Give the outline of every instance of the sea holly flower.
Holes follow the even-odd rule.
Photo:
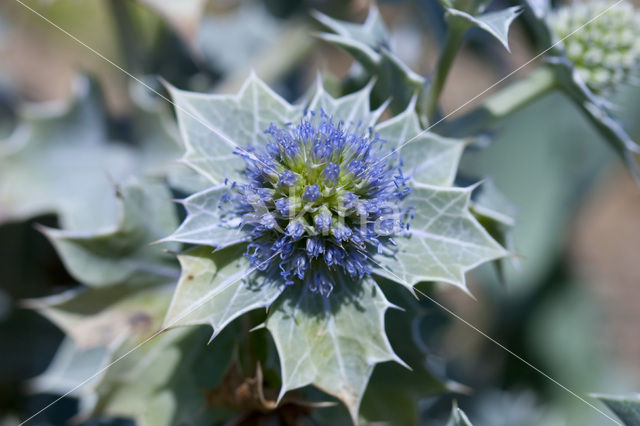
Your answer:
[[[420,281],[442,281],[466,289],[464,273],[476,265],[505,256],[506,252],[473,217],[468,208],[471,189],[451,187],[464,142],[422,132],[415,111],[415,97],[405,112],[378,124],[383,109],[370,111],[371,84],[358,92],[336,99],[327,94],[319,82],[309,101],[301,106],[290,105],[252,75],[237,95],[206,95],[170,88],[186,148],[184,161],[211,181],[212,187],[183,200],[188,217],[166,241],[194,244],[197,248],[178,255],[183,271],[164,324],[168,327],[201,324],[211,324],[216,335],[239,315],[259,307],[269,308],[265,326],[273,336],[280,357],[282,378],[281,397],[290,390],[312,384],[344,401],[355,423],[362,396],[375,364],[387,361],[402,362],[393,351],[385,333],[384,314],[391,305],[375,280],[381,276],[411,289]]]
[[[552,10],[549,2],[545,0],[527,0],[526,5],[533,16],[532,27],[547,62],[529,74],[526,78],[504,88],[487,99],[482,106],[450,123],[445,123],[441,130],[449,135],[475,134],[491,127],[514,112],[553,90],[560,90],[571,99],[595,128],[614,149],[623,160],[635,179],[640,183],[640,172],[638,168],[638,158],[640,147],[627,133],[622,125],[614,116],[617,111],[610,96],[624,84],[632,82],[640,64],[638,50],[638,13],[626,2],[612,2],[576,3],[558,10]]]
[[[555,41],[562,43],[566,57],[574,66],[579,76],[595,94],[609,94],[623,84],[630,82],[633,73],[640,64],[640,15],[630,3],[623,2],[608,10],[612,3],[603,1],[577,3],[557,9],[549,15],[549,21]]]
[[[640,65],[640,56],[638,40],[638,12],[627,2],[616,3],[607,1],[592,3],[578,3],[554,12],[543,4],[533,9],[540,18],[541,31],[554,46],[547,59],[554,76],[555,84],[559,85],[566,94],[572,98],[591,122],[620,155],[636,180],[640,182],[637,157],[640,153],[640,147],[626,132],[620,123],[611,115],[612,107],[610,95],[623,84],[631,82],[631,78]],[[567,39],[559,43],[563,38]]]

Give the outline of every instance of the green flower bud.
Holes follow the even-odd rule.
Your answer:
[[[613,7],[612,1],[591,1],[593,2],[577,3],[558,9],[549,16],[549,23],[557,42],[563,40],[565,55],[574,65],[578,73],[590,89],[597,94],[608,94],[623,84],[628,83],[632,74],[640,65],[640,14],[629,2],[623,2]]]

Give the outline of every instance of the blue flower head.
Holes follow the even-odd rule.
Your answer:
[[[368,253],[382,250],[385,245],[394,244],[392,237],[406,229],[407,211],[399,205],[408,192],[406,181],[400,170],[393,168],[381,149],[384,142],[369,130],[365,131],[359,126],[334,121],[324,111],[307,113],[300,123],[278,126],[272,123],[265,133],[271,139],[264,148],[248,148],[237,151],[246,162],[245,176],[248,182],[232,185],[231,194],[225,198],[230,205],[228,214],[240,216],[244,230],[250,234],[250,242],[245,253],[252,265],[260,270],[279,273],[288,285],[301,284],[313,292],[328,296],[333,288],[335,274],[345,274],[354,280],[360,279],[371,272]]]

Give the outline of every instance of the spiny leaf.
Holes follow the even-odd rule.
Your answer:
[[[90,388],[96,385],[104,374],[99,371],[107,366],[111,360],[110,351],[104,347],[92,347],[80,348],[72,338],[66,338],[62,342],[47,369],[40,375],[30,381],[28,386],[31,391],[43,393],[64,394],[71,391],[71,396],[82,398],[91,394]],[[92,376],[97,376],[88,381]]]
[[[224,217],[220,198],[229,190],[229,186],[219,185],[188,197],[183,203],[187,211],[187,217],[176,231],[161,241],[169,241],[212,246],[219,249],[245,241],[249,237],[240,229],[241,223],[237,218],[229,219]]]
[[[334,33],[321,33],[319,37],[346,50],[350,54],[363,66],[371,76],[375,76],[377,80],[374,90],[383,99],[391,97],[391,106],[397,110],[405,107],[414,93],[421,90],[425,82],[424,78],[414,72],[391,52],[388,32],[385,24],[381,17],[378,8],[374,6],[369,9],[369,15],[363,24],[357,24],[345,21],[336,20],[318,12],[314,15],[317,20]]]
[[[369,423],[381,422],[387,424],[400,424],[407,425],[420,423],[420,407],[423,400],[438,394],[460,390],[461,386],[442,377],[437,377],[431,370],[430,366],[434,364],[432,354],[426,353],[425,340],[441,331],[426,321],[429,311],[402,288],[394,283],[380,283],[389,299],[404,309],[391,311],[387,314],[386,331],[392,346],[400,358],[407,363],[411,370],[395,363],[386,363],[376,366],[362,401],[361,416]]]
[[[176,112],[186,150],[183,161],[214,183],[221,183],[227,178],[235,180],[244,168],[243,158],[233,153],[239,148],[244,148],[248,145],[256,146],[265,145],[267,138],[264,132],[272,122],[281,125],[295,121],[302,116],[299,108],[292,106],[274,92],[254,75],[253,73],[237,95],[210,95],[183,91],[173,87],[169,88],[176,106]]]
[[[307,290],[302,286],[292,286],[272,307],[265,325],[274,337],[280,359],[282,374],[281,398],[287,391],[312,384],[341,400],[347,406],[355,424],[357,419],[360,402],[375,364],[387,361],[402,362],[394,353],[387,339],[384,326],[384,312],[391,306],[376,283],[370,279],[365,279],[360,283],[353,283],[343,280],[336,285],[336,291],[327,298]]]
[[[415,216],[410,222],[410,228],[406,236],[396,238],[397,248],[393,253],[385,253],[374,256],[376,266],[375,273],[400,283],[412,290],[414,285],[423,281],[436,281],[450,283],[468,292],[465,281],[465,272],[483,263],[505,256],[507,252],[498,244],[476,220],[469,211],[469,204],[471,189],[437,187],[415,183],[410,199],[411,204],[415,209]]]
[[[110,178],[118,182],[135,170],[135,150],[122,144],[107,142],[101,107],[95,93],[86,80],[81,80],[75,98],[66,102],[60,102],[46,109],[43,105],[23,111],[21,124],[8,140],[0,141],[0,222],[11,220],[20,220],[46,213],[58,213],[62,226],[72,229],[91,229],[111,223],[115,215],[115,196]],[[87,206],[91,206],[90,213]]]
[[[334,19],[320,12],[314,12],[314,17],[325,26],[344,38],[360,42],[366,46],[374,48],[389,47],[389,34],[386,25],[381,16],[378,8],[374,6],[370,8],[367,18],[363,24],[358,24]]]
[[[150,174],[160,177],[170,176],[170,180],[182,187],[181,183],[188,176],[184,166],[174,164],[180,152],[180,144],[164,116],[165,112],[156,102],[144,99],[133,89],[132,94],[136,107],[132,113],[136,143],[128,145],[110,139],[105,124],[106,120],[97,85],[84,78],[78,78],[72,99],[44,105],[34,105],[22,111],[20,124],[8,140],[0,140],[0,222],[11,220],[23,220],[40,214],[57,213],[62,228],[83,231],[109,226],[115,221],[117,213],[115,199],[114,182],[119,183],[136,174]],[[194,178],[188,178],[189,188],[198,187]]]
[[[137,82],[133,82],[130,87],[130,93],[136,107],[132,114],[133,136],[137,148],[137,159],[141,174],[154,177],[165,177],[171,187],[187,193],[194,193],[209,186],[209,181],[190,168],[178,161],[184,150],[176,123],[170,117],[170,113],[165,100],[151,94],[148,89]],[[157,86],[155,78],[147,84]]]
[[[453,183],[461,156],[465,146],[463,141],[455,139],[445,138],[430,132],[424,132],[420,125],[415,109],[415,96],[404,112],[375,126],[375,130],[386,143],[389,150],[396,150],[395,156],[401,160],[403,173],[417,182],[427,184],[449,186]]]
[[[171,330],[156,337],[129,354],[117,363],[111,366],[95,389],[97,400],[91,414],[95,416],[121,416],[133,418],[139,426],[169,426],[179,424],[211,424],[221,420],[218,412],[207,404],[205,391],[215,389],[220,382],[232,358],[234,342],[234,333],[231,329],[210,345],[206,345],[207,330],[191,328],[189,329]],[[119,351],[113,355],[116,360],[127,352]]]
[[[620,395],[615,395],[595,394],[593,396],[601,401],[617,415],[624,424],[626,426],[640,426],[640,394]]]
[[[521,6],[515,6],[499,11],[486,13],[478,16],[474,16],[466,12],[452,8],[447,9],[446,16],[447,21],[456,25],[473,26],[477,26],[490,34],[494,37],[509,51],[508,35],[510,27],[514,20],[518,17],[521,12]]]
[[[176,213],[168,190],[163,184],[151,181],[130,181],[119,190],[120,218],[117,225],[104,230],[83,232],[42,228],[55,247],[70,273],[79,281],[90,286],[103,286],[119,284],[134,285],[157,284],[164,282],[173,282],[177,277],[177,271],[173,256],[163,251],[160,246],[150,244],[172,231],[177,225]],[[168,248],[177,249],[175,243]]]
[[[243,256],[244,245],[237,245],[214,253],[212,248],[203,246],[178,256],[183,271],[165,320],[164,327],[172,327],[201,324],[207,324],[213,327],[215,336],[232,320],[251,310],[268,306],[282,293],[282,284],[272,281],[257,273],[252,273],[248,259]]]
[[[457,404],[453,404],[452,411],[449,421],[447,422],[447,426],[472,426],[472,424],[466,415],[461,409],[457,407]]]
[[[160,328],[163,316],[168,308],[173,288],[169,286],[152,286],[141,289],[124,285],[74,289],[61,294],[27,301],[26,306],[36,310],[54,323],[73,339],[79,350],[88,348],[103,347],[112,351],[120,347],[125,340],[132,338],[137,342],[149,336]]]
[[[321,110],[333,117],[349,125],[361,125],[363,130],[365,130],[374,124],[383,112],[382,108],[376,111],[371,111],[370,106],[370,96],[373,85],[369,84],[364,88],[349,95],[338,98],[334,98],[324,90],[321,80],[318,79],[314,95],[308,105],[307,109],[318,112]]]

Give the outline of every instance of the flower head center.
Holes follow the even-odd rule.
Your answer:
[[[342,273],[356,280],[371,272],[369,252],[393,243],[391,237],[405,229],[407,213],[400,203],[409,190],[400,170],[392,167],[383,153],[384,142],[359,126],[347,126],[343,123],[336,123],[322,111],[318,114],[311,112],[306,115],[299,124],[280,127],[273,124],[264,132],[270,138],[265,147],[248,149],[238,152],[245,158],[247,183],[233,185],[233,195],[227,198],[233,203],[228,212],[241,217],[243,229],[251,235],[246,255],[255,267],[272,273],[276,271],[289,285],[299,282],[326,296],[332,291],[335,274]]]

